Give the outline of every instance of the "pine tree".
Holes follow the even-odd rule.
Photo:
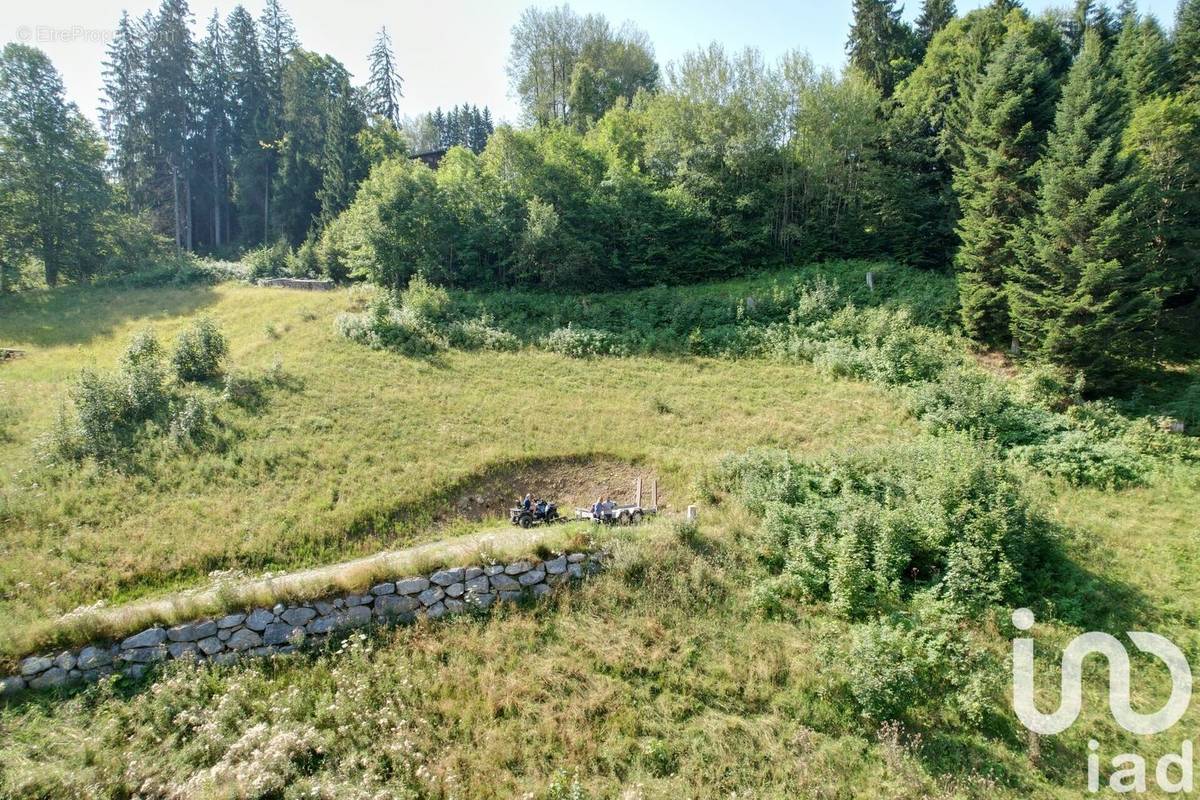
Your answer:
[[[1122,18],[1122,23],[1113,53],[1116,68],[1123,80],[1127,95],[1127,106],[1131,109],[1144,99],[1163,92],[1169,87],[1170,63],[1170,48],[1166,35],[1153,15],[1140,19],[1133,13]]]
[[[103,100],[99,115],[102,129],[110,146],[109,157],[110,169],[124,192],[129,209],[135,211],[143,207],[148,200],[148,185],[152,176],[149,171],[148,136],[144,111],[144,86],[143,31],[124,11],[107,48],[107,57],[103,67]]]
[[[1010,329],[1007,290],[1008,277],[1017,267],[1021,228],[1035,207],[1036,167],[1044,138],[1053,117],[1056,86],[1048,59],[1031,43],[1024,27],[1012,29],[995,55],[974,96],[964,142],[964,164],[955,174],[954,183],[962,213],[957,229],[962,243],[955,257],[964,331],[972,338],[995,346],[1006,339]]]
[[[1200,93],[1200,0],[1180,0],[1172,40],[1171,60],[1175,83],[1179,90]]]
[[[145,111],[154,157],[162,173],[157,185],[174,212],[168,230],[173,229],[177,249],[191,249],[190,187],[191,167],[189,140],[195,128],[194,109],[195,94],[194,77],[195,46],[190,32],[191,13],[185,0],[162,0],[147,38],[145,82]]]
[[[927,47],[933,36],[955,18],[957,12],[954,0],[923,0],[921,12],[916,21],[915,32],[922,52]]]
[[[913,32],[901,19],[902,8],[896,7],[895,0],[853,0],[853,19],[846,47],[852,66],[859,70],[873,82],[885,98],[890,97],[895,86],[911,69],[914,52]]]
[[[228,177],[230,162],[231,124],[228,91],[231,80],[226,50],[226,34],[215,9],[206,29],[206,36],[199,48],[197,63],[197,98],[200,134],[202,141],[200,148],[207,165],[206,176],[206,187],[211,209],[211,246],[219,249],[227,235],[228,223]]]
[[[230,91],[232,197],[235,213],[231,226],[234,236],[243,244],[265,243],[269,241],[268,228],[270,155],[263,145],[272,141],[266,76],[254,21],[247,10],[239,5],[233,9],[227,20]]]
[[[1030,244],[1013,276],[1010,295],[1013,336],[1024,350],[1082,371],[1095,389],[1108,386],[1132,360],[1144,355],[1150,343],[1148,332],[1156,313],[1154,286],[1148,286],[1133,198],[1135,194],[1128,159],[1118,150],[1124,119],[1122,87],[1105,54],[1100,34],[1088,30],[1079,55],[1068,74],[1041,168],[1037,215],[1029,227]]]
[[[398,127],[400,123],[400,112],[399,101],[403,96],[402,88],[403,80],[396,69],[391,40],[387,33],[386,28],[382,26],[369,56],[369,67],[370,73],[367,90],[370,111],[390,121]]]

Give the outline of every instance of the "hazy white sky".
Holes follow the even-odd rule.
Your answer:
[[[509,95],[505,70],[510,29],[526,5],[550,6],[554,3],[519,0],[446,0],[436,3],[402,0],[383,3],[364,0],[283,0],[294,19],[303,47],[338,57],[361,82],[366,75],[366,55],[380,26],[385,24],[393,38],[400,71],[405,80],[404,112],[415,114],[464,102],[490,106],[498,120],[516,121],[517,107]],[[663,65],[696,46],[716,40],[733,49],[754,44],[770,59],[790,49],[807,50],[817,63],[839,67],[844,61],[844,43],[850,20],[850,0],[737,0],[586,0],[570,4],[579,13],[601,12],[615,25],[629,19],[647,31]],[[44,49],[63,74],[70,99],[94,120],[100,100],[101,70],[106,42],[123,8],[136,16],[157,5],[157,0],[41,0],[23,3],[5,0],[0,41],[24,41]],[[192,0],[198,32],[216,7],[224,19],[237,0]],[[1141,6],[1168,25],[1174,18],[1175,0],[1142,0]],[[1027,0],[1026,7],[1036,11],[1069,1]],[[957,0],[960,13],[985,4],[986,0]],[[244,4],[257,18],[263,0],[247,0]],[[920,2],[911,0],[907,16],[914,17]]]

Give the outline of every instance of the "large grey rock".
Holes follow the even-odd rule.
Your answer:
[[[74,654],[65,650],[54,659],[54,665],[69,672],[76,667],[76,658]]]
[[[453,614],[462,612],[465,608],[464,603],[460,600],[448,598],[443,601],[447,612]]]
[[[172,659],[189,658],[195,658],[198,652],[197,643],[188,641],[189,642],[172,642],[167,645],[168,651]]]
[[[23,659],[20,663],[20,671],[22,676],[29,677],[45,671],[49,669],[53,666],[53,662],[51,658],[42,656],[34,656]]]
[[[469,567],[465,569],[464,578],[465,581],[470,581],[484,575],[484,570],[480,567],[474,566],[476,567]]]
[[[284,622],[294,626],[303,626],[315,617],[317,613],[314,609],[305,607],[294,607],[285,610],[281,617]]]
[[[246,650],[262,645],[262,637],[256,632],[248,628],[243,628],[236,631],[225,644],[231,651],[241,651]]]
[[[480,576],[466,581],[465,586],[466,593],[481,594],[486,593],[489,589],[489,579],[485,576]]]
[[[347,624],[352,627],[360,627],[368,624],[371,619],[371,609],[364,606],[347,609],[346,614]]]
[[[112,657],[107,648],[100,648],[93,646],[86,646],[80,652],[77,661],[77,666],[83,670],[92,670],[112,663]]]
[[[527,561],[519,561],[508,564],[504,569],[504,573],[511,576],[524,573],[532,569],[533,565]]]
[[[447,613],[447,609],[443,603],[439,601],[428,607],[425,613],[429,619],[437,619],[443,616]]]
[[[20,676],[13,675],[0,679],[0,696],[10,696],[18,693],[24,690],[27,685],[25,679]]]
[[[553,575],[564,573],[567,567],[567,560],[566,556],[561,556],[557,558],[545,561],[543,566],[546,572]]]
[[[453,568],[436,571],[430,577],[430,581],[435,584],[444,587],[463,581],[464,577],[464,568]]]
[[[178,625],[167,630],[167,637],[173,642],[192,642],[215,635],[218,629],[218,622],[211,620],[197,622]]]
[[[197,644],[199,650],[209,657],[222,651],[225,645],[218,637],[211,637],[200,640]]]
[[[568,566],[568,574],[573,578],[581,578],[583,575],[583,565],[580,563],[570,563]]]
[[[246,615],[241,613],[235,613],[223,617],[217,621],[218,628],[223,630],[235,627],[242,624],[246,620]]]
[[[567,556],[568,562],[572,563],[576,563],[584,561],[586,557],[584,553],[572,553]]]
[[[389,595],[395,593],[396,587],[394,582],[384,582],[371,587],[370,593],[377,596]]]
[[[265,609],[254,609],[245,622],[246,627],[253,631],[264,631],[268,625],[275,621],[275,617],[274,613]]]
[[[507,591],[512,591],[519,590],[521,585],[517,579],[504,574],[498,574],[493,576],[489,579],[491,583],[491,587],[496,590]]]
[[[453,598],[458,598],[462,596],[465,591],[465,587],[462,582],[451,584],[445,587],[446,596]]]
[[[313,602],[313,606],[317,613],[322,616],[328,615],[334,612],[337,607],[334,603],[328,601],[318,600]]]
[[[28,686],[33,689],[42,689],[58,687],[67,683],[68,679],[67,671],[59,667],[52,667],[39,675],[33,678],[28,681]]]
[[[266,627],[263,636],[264,645],[271,646],[281,645],[297,641],[302,641],[305,634],[304,628],[300,626],[289,625],[288,623],[274,623]]]
[[[373,595],[348,595],[345,599],[347,606],[351,607],[362,606],[372,603]]]
[[[232,635],[234,631],[233,629],[223,629],[218,632],[218,637],[222,642],[226,642]]]
[[[406,595],[417,594],[426,590],[430,586],[430,582],[426,579],[422,577],[414,577],[400,580],[395,583],[397,593]]]
[[[94,669],[86,670],[82,671],[81,676],[82,680],[89,682],[95,682],[114,673],[114,667],[107,665]]]
[[[542,582],[545,577],[545,571],[541,569],[536,569],[523,573],[518,577],[519,583],[523,586],[530,586]]]
[[[375,613],[382,617],[396,617],[414,612],[421,605],[418,599],[411,596],[401,595],[391,595],[378,598],[375,605]]]
[[[158,646],[128,649],[123,651],[121,655],[121,659],[127,662],[138,664],[145,664],[160,661],[166,658],[168,653],[166,647],[159,645]]]
[[[503,564],[492,564],[484,567],[484,574],[490,577],[502,573],[505,568]]]
[[[539,597],[545,594],[551,590],[551,588],[548,584],[544,583],[539,583],[530,587],[530,590],[534,597]]]
[[[478,594],[467,594],[466,599],[468,604],[473,605],[484,610],[488,609],[496,599],[496,595],[491,593],[482,593]]]
[[[443,589],[435,586],[423,591],[417,597],[424,606],[429,607],[441,601],[445,594]]]
[[[235,663],[238,659],[240,653],[229,651],[223,652],[212,657],[211,662],[218,665],[227,665]]]
[[[167,640],[167,634],[165,630],[161,628],[155,627],[143,631],[127,638],[120,643],[123,650],[127,650],[139,648],[154,647],[163,643]]]
[[[500,591],[498,594],[498,599],[505,602],[517,602],[523,597],[523,593],[520,591]]]
[[[306,630],[309,634],[318,635],[326,634],[338,628],[340,624],[345,624],[344,614],[339,613],[320,617],[307,624]]]
[[[122,671],[124,674],[135,680],[142,678],[147,673],[149,666],[145,664],[133,663],[125,667]]]

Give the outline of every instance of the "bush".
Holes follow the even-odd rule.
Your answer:
[[[451,347],[466,350],[513,351],[520,349],[521,343],[516,335],[495,326],[492,317],[485,315],[476,319],[463,322],[454,323],[450,328],[448,338]]]
[[[322,273],[322,269],[315,239],[308,238],[295,251],[287,254],[286,261],[287,272],[294,277],[303,278],[316,278]]]
[[[188,449],[201,445],[213,438],[215,427],[215,422],[211,407],[201,399],[195,396],[187,396],[179,403],[172,403],[169,410],[168,421],[168,438],[177,447]]]
[[[978,369],[964,366],[945,371],[938,380],[914,386],[908,396],[909,410],[932,432],[960,431],[979,441],[992,440],[1004,448],[1043,441],[1055,433],[1065,429],[1067,423],[1062,417],[1038,406],[1016,404],[1006,383]]]
[[[247,252],[243,257],[243,262],[248,266],[250,278],[254,280],[279,277],[287,274],[291,255],[291,250],[286,241],[282,238],[269,246],[265,245]]]
[[[182,381],[200,381],[215,377],[220,373],[221,363],[228,351],[227,341],[215,323],[209,318],[205,317],[198,320],[179,334],[171,360],[176,376]]]
[[[448,292],[442,287],[433,284],[418,274],[411,278],[407,287],[399,296],[399,310],[413,325],[424,326],[436,329],[448,322],[448,316],[451,306]]]
[[[918,588],[928,587],[953,607],[970,612],[992,603],[1018,603],[1049,551],[1053,537],[1049,525],[1024,499],[1018,478],[990,452],[957,440],[937,440],[925,444],[889,448],[867,455],[835,458],[825,463],[799,464],[785,456],[749,458],[725,467],[727,475],[741,475],[732,482],[749,507],[765,508],[764,520],[755,541],[758,554],[765,564],[795,578],[798,590],[809,600],[826,600],[842,616],[853,618],[890,610]]]
[[[1046,474],[1063,478],[1073,485],[1117,489],[1144,484],[1149,465],[1137,452],[1120,440],[1103,440],[1084,430],[1071,430],[1056,435],[1044,443],[1018,448],[1013,453]]]
[[[540,346],[549,351],[575,358],[586,358],[598,356],[623,356],[629,354],[626,346],[615,336],[605,331],[586,328],[577,328],[568,323],[568,326],[556,329],[540,340]]]
[[[1172,416],[1184,423],[1186,431],[1193,433],[1200,427],[1200,380],[1193,380],[1176,401],[1169,405],[1168,409]]]

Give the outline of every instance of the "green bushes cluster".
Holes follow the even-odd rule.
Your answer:
[[[575,327],[569,324],[567,326],[554,330],[539,341],[540,346],[546,350],[575,358],[587,358],[597,356],[622,356],[628,354],[628,348],[617,336],[601,330]]]
[[[171,366],[180,381],[199,381],[211,379],[219,375],[221,370],[221,363],[228,352],[228,342],[214,321],[207,317],[202,317],[183,330],[177,338],[176,345],[171,357]]]
[[[1021,603],[1037,570],[1054,546],[1054,533],[1024,497],[1018,477],[994,453],[961,439],[937,439],[869,454],[837,457],[825,462],[800,462],[783,452],[759,451],[725,460],[711,479],[710,488],[731,492],[753,509],[762,509],[763,522],[755,538],[755,553],[768,569],[789,577],[789,588],[804,600],[828,602],[841,616],[856,619],[894,611],[918,592],[928,593],[965,614],[995,603]]]
[[[219,375],[228,346],[223,334],[212,320],[204,318],[183,331],[169,356],[153,332],[147,329],[134,335],[120,358],[117,369],[109,374],[85,368],[69,391],[70,407],[64,404],[53,427],[36,444],[44,460],[56,463],[74,463],[89,459],[106,464],[118,464],[150,442],[163,439],[176,448],[191,449],[217,445],[223,427],[216,414],[216,399],[183,388],[189,381],[206,380]],[[251,394],[261,402],[261,386],[246,376],[226,374],[225,390],[219,399],[245,407]]]

